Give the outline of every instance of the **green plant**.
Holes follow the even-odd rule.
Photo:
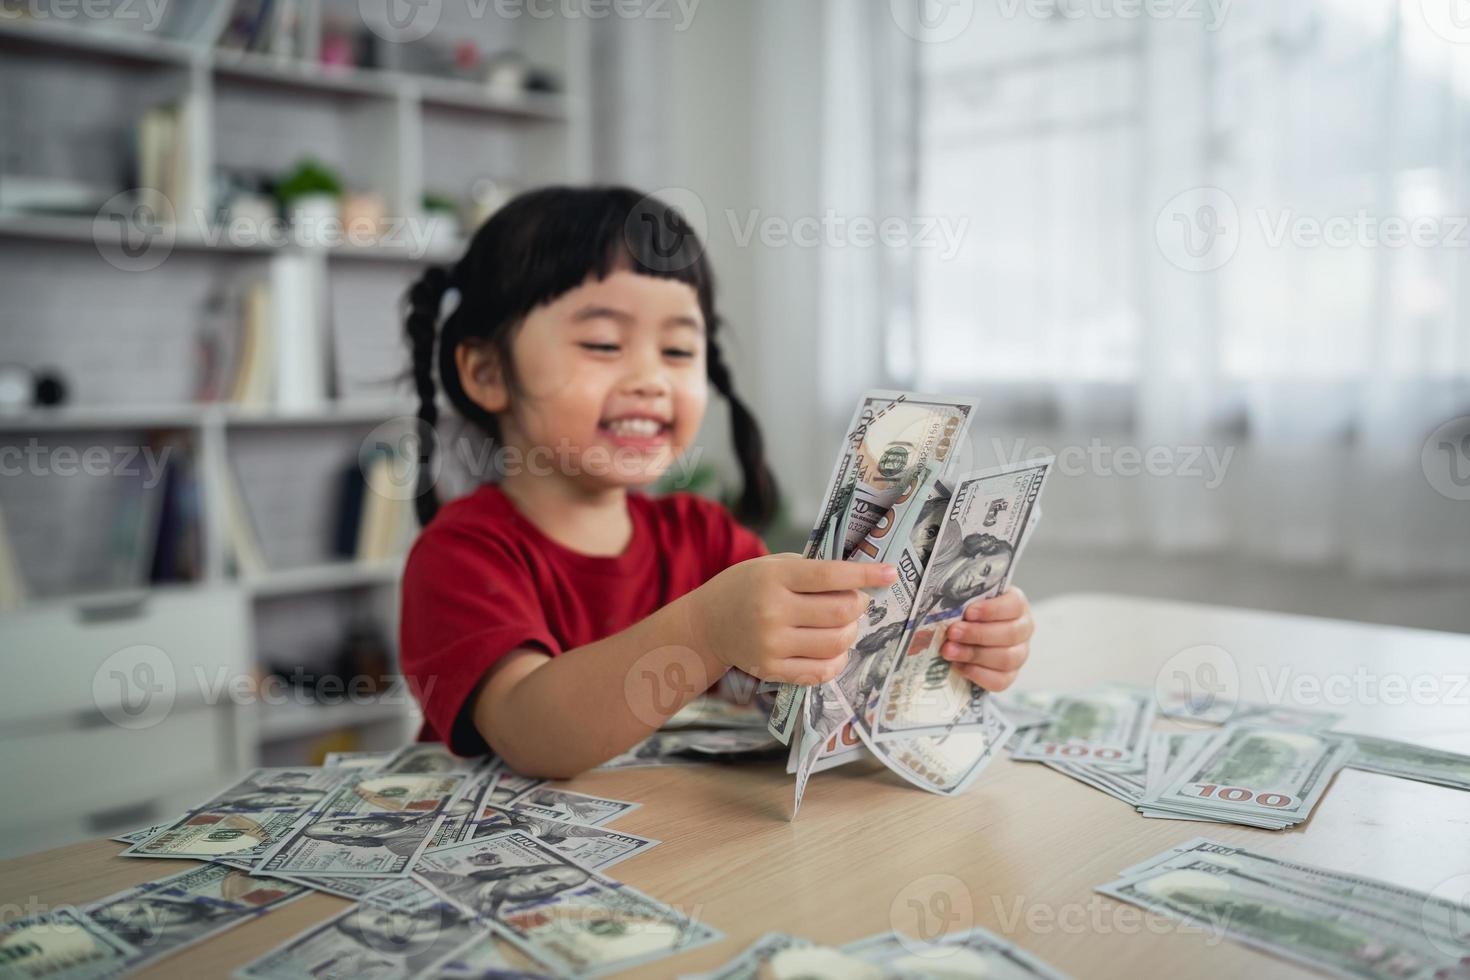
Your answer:
[[[301,161],[279,181],[276,187],[276,196],[283,206],[289,206],[293,200],[309,195],[324,194],[339,198],[343,191],[343,184],[336,171],[314,159],[308,158]]]
[[[422,198],[422,207],[427,212],[445,212],[456,214],[459,209],[457,202],[452,198],[443,194],[431,192],[426,192]]]

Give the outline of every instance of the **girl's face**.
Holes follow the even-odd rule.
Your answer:
[[[654,481],[695,441],[708,401],[704,320],[693,288],[681,282],[619,270],[600,281],[592,279],[529,313],[514,339],[511,352],[519,388],[512,396],[491,364],[460,356],[461,376],[468,394],[490,411],[499,413],[506,444],[522,450],[523,460],[506,459],[507,467],[522,465],[530,473],[553,472],[593,488],[636,486]]]

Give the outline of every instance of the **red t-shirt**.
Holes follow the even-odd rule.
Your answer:
[[[486,484],[467,496],[446,504],[419,536],[410,553],[403,578],[400,629],[400,664],[426,716],[420,740],[445,740],[456,753],[476,756],[487,748],[463,708],[490,666],[514,649],[528,646],[555,656],[622,631],[736,563],[766,554],[762,541],[714,501],[683,492],[655,499],[635,492],[627,495],[633,533],[625,552],[615,557],[587,556],[553,541],[526,519],[495,484]]]

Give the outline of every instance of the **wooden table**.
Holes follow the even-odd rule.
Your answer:
[[[1002,755],[960,798],[944,799],[912,788],[873,763],[855,764],[814,777],[798,821],[787,821],[793,781],[778,766],[662,768],[588,774],[568,783],[576,790],[644,803],[612,826],[661,839],[662,846],[613,868],[614,876],[722,930],[727,939],[629,973],[666,977],[718,965],[764,932],[780,929],[834,945],[894,927],[914,931],[918,909],[947,913],[948,930],[980,924],[1077,977],[1309,975],[1291,964],[1144,914],[1091,891],[1124,867],[1198,835],[1425,890],[1470,870],[1470,793],[1352,770],[1341,772],[1308,823],[1287,832],[1140,817],[1131,807],[1039,765],[1012,762]],[[1241,697],[1261,701],[1287,670],[1288,690],[1306,693],[1323,684],[1323,699],[1301,705],[1344,712],[1339,728],[1416,740],[1456,751],[1470,751],[1470,637],[1198,605],[1099,595],[1076,595],[1038,603],[1034,655],[1023,674],[1025,688],[1075,688],[1111,679],[1152,686],[1160,669],[1176,669],[1199,643],[1223,647],[1238,667]],[[122,844],[94,841],[0,863],[0,901],[9,920],[29,903],[82,903],[182,869],[182,862],[118,859]],[[346,906],[340,899],[315,894],[158,964],[142,976],[219,976]]]

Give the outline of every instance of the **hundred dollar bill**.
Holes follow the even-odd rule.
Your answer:
[[[1122,687],[1102,686],[1090,690],[1057,696],[1051,706],[1057,720],[1047,727],[1029,729],[1012,752],[1012,758],[1019,760],[1065,762],[1131,769],[1144,765],[1148,737],[1154,714],[1152,698],[1144,692]]]
[[[536,962],[498,935],[488,932],[456,951],[448,958],[436,965],[434,975],[435,980],[553,980],[551,975],[543,972]]]
[[[1429,949],[1422,930],[1406,926],[1397,919],[1244,869],[1227,867],[1200,857],[1179,865],[1160,867],[1097,887],[1097,891],[1146,910],[1173,917],[1318,970],[1349,976],[1406,980],[1429,980],[1452,967],[1451,957]]]
[[[991,762],[1000,748],[1006,744],[1014,730],[1007,718],[987,704],[982,712],[982,727],[933,736],[914,736],[869,743],[870,750],[891,770],[915,786],[941,795],[952,796],[965,791]]]
[[[101,980],[119,975],[138,952],[136,948],[74,908],[65,907],[0,924],[0,973],[9,980]]]
[[[82,908],[90,919],[137,950],[127,963],[130,969],[150,963],[219,934],[309,893],[306,887],[288,882],[252,876],[245,872],[219,864],[205,864],[154,882],[130,888]]]
[[[536,837],[568,858],[585,867],[601,870],[655,847],[660,841],[639,835],[622,833],[601,827],[560,820],[517,807],[502,807],[487,803],[472,827],[472,834],[465,839],[478,839],[509,831],[516,831]]]
[[[118,842],[132,844],[144,841],[162,832],[170,827],[173,823],[162,823],[149,826],[114,836],[110,839]]]
[[[857,499],[846,494],[861,482],[869,488],[860,508],[855,502],[841,533],[845,554],[868,533],[922,468],[938,464],[940,472],[958,448],[964,446],[976,402],[972,399],[949,399],[875,389],[864,394],[848,426],[844,442],[828,484],[818,518],[804,554],[814,558],[833,532],[833,522],[840,522],[848,501]],[[778,688],[768,728],[783,744],[788,744],[799,718],[806,687],[787,683]]]
[[[640,803],[604,798],[539,785],[524,792],[509,801],[508,805],[555,819],[596,826],[612,821],[641,806]]]
[[[899,650],[882,685],[872,727],[874,740],[917,733],[936,734],[955,727],[962,721],[977,725],[979,703],[984,696],[940,654],[949,628],[971,603],[996,595],[1005,588],[1028,529],[1052,462],[1049,458],[1003,466],[956,480],[945,518],[919,586]]]
[[[260,859],[261,872],[317,876],[397,877],[407,875],[414,859],[427,847],[446,810],[460,792],[467,777],[461,774],[391,774],[371,772],[358,774],[356,779],[338,790],[298,824]]]
[[[600,770],[612,770],[672,766],[691,766],[700,764],[698,760],[682,754],[684,743],[680,737],[684,732],[661,732],[656,732],[630,747],[627,751],[604,762],[596,768]],[[760,734],[765,734],[763,726]]]
[[[855,545],[844,557],[859,561],[875,563],[892,560],[908,542],[913,527],[920,521],[934,488],[938,484],[943,467],[941,463],[937,462],[919,467],[888,508],[871,526],[864,525],[864,532]]]
[[[504,805],[533,789],[545,784],[545,780],[522,776],[502,767],[497,770],[497,778],[481,802]]]
[[[772,932],[763,936],[731,960],[714,970],[695,974],[680,975],[680,980],[767,980],[762,975],[762,968],[775,956],[789,949],[808,947],[812,945],[809,940],[784,933]]]
[[[851,751],[838,756],[833,741],[844,731],[866,742],[871,709],[907,626],[914,599],[950,495],[950,488],[942,482],[925,483],[926,500],[911,511],[914,520],[904,522],[903,537],[892,539],[902,547],[893,557],[899,578],[889,586],[875,590],[856,640],[847,653],[847,661],[838,677],[808,694],[788,770],[797,775],[793,815],[798,812],[808,778],[817,772],[859,758],[861,753]],[[862,549],[853,559],[859,561],[880,560]],[[891,550],[889,541],[884,541],[882,555]],[[857,725],[863,730],[854,733],[851,726]]]
[[[147,839],[132,845],[121,854],[125,857],[170,858],[204,860],[231,859],[253,863],[290,831],[305,813],[320,804],[350,776],[346,771],[311,768],[275,768],[254,770],[246,778]]]
[[[488,764],[485,758],[468,758],[455,755],[443,743],[414,743],[400,749],[378,767],[379,771],[393,773],[427,774],[444,773],[473,774]]]
[[[1211,733],[1186,733],[1153,731],[1148,735],[1145,775],[1145,797],[1151,796],[1162,790],[1170,775],[1181,760],[1193,754],[1204,741],[1212,737]]]
[[[390,751],[359,751],[357,752],[335,752],[327,753],[324,759],[323,768],[352,768],[373,769],[380,768],[395,754]]]
[[[533,836],[512,831],[425,854],[414,869],[416,877],[466,912],[492,923],[521,950],[559,974],[593,974],[625,969],[719,939],[719,932],[625,885],[577,864]]]
[[[1390,739],[1354,734],[1346,735],[1356,744],[1357,751],[1347,764],[1352,768],[1436,784],[1462,790],[1470,790],[1470,756]]]
[[[445,808],[444,817],[428,843],[429,849],[463,842],[471,837],[475,821],[487,798],[492,794],[500,774],[495,770],[486,768],[469,775],[455,799]]]
[[[945,935],[931,942],[924,942],[891,931],[843,945],[842,950],[863,960],[883,966],[885,976],[946,978],[951,977],[983,977],[998,980],[1024,980],[1029,977],[1044,980],[1067,980],[1067,976],[1024,950],[981,927],[973,927],[968,930]]]
[[[1470,952],[1470,919],[1467,907],[1426,893],[1370,878],[1300,863],[1203,838],[1197,837],[1118,873],[1118,879],[1129,879],[1161,867],[1183,867],[1195,859],[1202,859],[1212,864],[1241,870],[1257,876],[1280,881],[1292,887],[1315,892],[1345,903],[1366,908],[1399,921],[1408,928],[1422,928],[1433,932],[1440,943]]]
[[[767,718],[756,704],[735,702],[716,697],[701,696],[692,700],[661,725],[661,731],[695,728],[738,729],[764,730]]]
[[[856,719],[849,719],[840,730],[832,735],[818,753],[815,762],[811,764],[809,774],[814,774],[871,756],[858,731]],[[788,774],[796,774],[798,767],[797,753],[792,753],[788,760],[786,770]]]
[[[1351,740],[1307,731],[1234,726],[1212,735],[1190,759],[1182,763],[1166,787],[1145,803],[1153,808],[1208,816],[1275,829],[1305,820],[1354,749]]]
[[[828,740],[853,718],[852,712],[841,699],[833,685],[823,684],[809,689],[802,708],[803,718],[792,744],[792,761],[795,765],[796,777],[792,818],[799,812],[807,783],[814,770],[814,766]]]
[[[877,964],[867,962],[850,953],[828,946],[806,945],[789,947],[776,952],[758,968],[758,976],[763,980],[885,980],[886,974]]]
[[[238,970],[235,977],[268,980],[283,978],[351,977],[396,980],[432,975],[436,964],[450,959],[485,935],[485,927],[411,878],[395,882],[391,890],[380,889],[347,910],[293,938]]]
[[[385,886],[403,880],[395,877],[319,877],[261,872],[255,876],[291,883],[306,889],[356,901]],[[247,872],[253,872],[251,864],[224,860],[223,865]]]
[[[1303,708],[1292,705],[1277,705],[1220,698],[1212,692],[1196,693],[1186,686],[1181,685],[1156,694],[1158,715],[1209,724],[1246,723],[1267,727],[1325,731],[1343,717],[1340,713]]]
[[[716,758],[727,761],[764,758],[781,745],[765,731],[763,715],[760,728],[696,729],[683,729],[655,732],[626,751],[596,768],[603,769],[616,769],[674,765],[693,765]]]
[[[1132,805],[1136,806],[1145,798],[1146,784],[1145,770],[1142,766],[1132,769],[1116,769],[1059,762],[1045,762],[1043,765]]]

